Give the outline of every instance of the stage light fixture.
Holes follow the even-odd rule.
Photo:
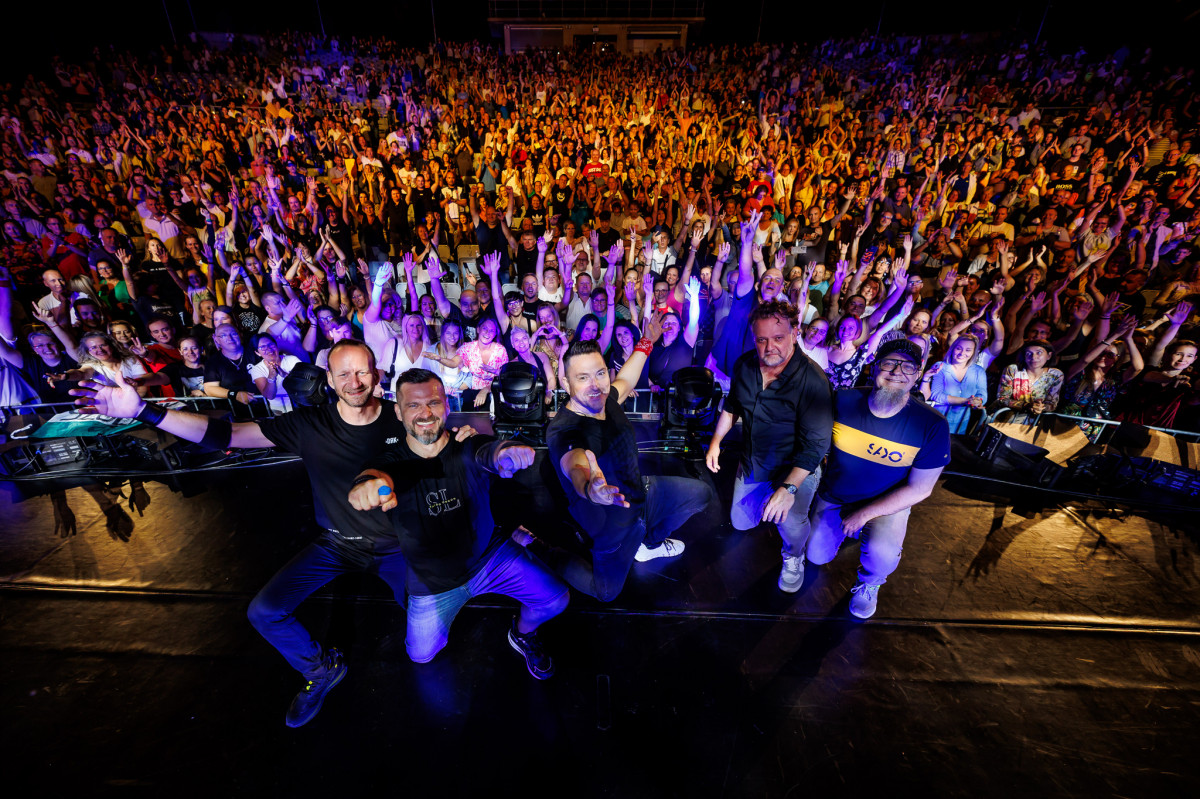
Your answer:
[[[493,430],[499,438],[520,439],[537,447],[545,443],[546,410],[544,400],[546,389],[546,380],[540,372],[531,365],[522,361],[514,361],[505,365],[493,380],[491,392],[495,402]]]
[[[701,366],[688,366],[676,371],[668,388],[665,408],[660,425],[660,438],[669,449],[680,448],[685,457],[692,458],[702,457],[715,428],[723,393],[711,370]]]

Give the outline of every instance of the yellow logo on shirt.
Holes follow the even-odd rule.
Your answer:
[[[910,467],[913,463],[921,448],[887,440],[837,422],[833,425],[832,438],[833,447],[846,454],[883,465],[898,467]]]

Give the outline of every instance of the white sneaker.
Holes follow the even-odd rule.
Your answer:
[[[851,590],[853,595],[850,600],[849,607],[851,614],[862,619],[870,618],[875,613],[880,585],[869,585],[859,581]]]
[[[800,589],[804,578],[804,561],[803,556],[794,556],[784,555],[783,563],[778,582],[778,586],[781,591],[788,593],[795,593]]]
[[[683,542],[675,539],[666,539],[659,545],[653,548],[646,547],[645,544],[641,544],[635,556],[635,560],[639,562],[646,562],[657,558],[670,557],[675,557],[683,553],[685,546]]]

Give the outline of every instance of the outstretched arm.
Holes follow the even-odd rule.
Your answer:
[[[483,259],[483,270],[489,277],[489,284],[495,316],[499,326],[501,335],[506,334],[511,324],[507,312],[501,291],[499,275],[500,261],[500,256],[498,252],[485,255]]]
[[[270,448],[276,445],[264,435],[256,422],[230,424],[222,420],[216,420],[200,414],[165,409],[157,405],[149,405],[118,371],[112,378],[116,386],[105,386],[93,380],[82,380],[77,389],[71,389],[69,393],[76,398],[75,403],[83,412],[100,414],[123,419],[136,419],[187,441],[204,444],[214,449],[235,448]]]

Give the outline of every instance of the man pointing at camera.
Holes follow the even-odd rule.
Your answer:
[[[496,525],[490,508],[491,474],[507,479],[534,462],[534,449],[514,442],[476,435],[459,442],[444,427],[449,412],[443,383],[435,373],[414,367],[398,377],[396,403],[406,434],[402,444],[367,464],[349,494],[350,505],[370,516],[388,514],[408,563],[408,589],[406,649],[412,661],[428,663],[447,643],[449,628],[457,614],[472,597],[492,592],[515,598],[521,605],[507,636],[509,644],[524,657],[529,671],[538,680],[553,675],[553,661],[544,651],[536,631],[541,624],[566,610],[570,590],[549,569]]]
[[[642,475],[639,467],[636,434],[620,406],[637,384],[647,358],[661,334],[661,314],[656,312],[647,324],[646,333],[613,381],[596,341],[574,341],[562,358],[570,399],[547,427],[547,444],[568,503],[571,516],[591,540],[591,564],[573,557],[561,564],[560,573],[575,588],[602,601],[610,601],[618,595],[634,562],[682,554],[683,542],[666,537],[716,498],[710,483],[690,478]]]

